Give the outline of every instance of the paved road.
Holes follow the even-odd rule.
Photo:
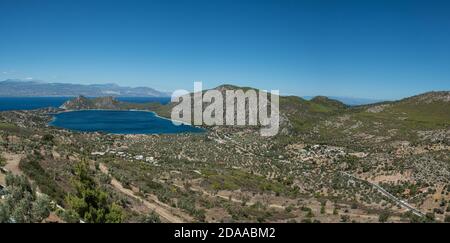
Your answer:
[[[414,214],[417,216],[421,217],[425,217],[425,214],[415,208],[406,202],[402,200],[399,199],[390,193],[380,186],[376,184],[356,177],[346,172],[340,172],[346,176],[359,181],[365,182],[373,186],[374,187],[381,193],[387,197],[394,201],[399,205],[409,210]]]

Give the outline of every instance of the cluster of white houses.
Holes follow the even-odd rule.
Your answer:
[[[133,155],[123,151],[108,150],[105,152],[97,152],[99,151],[93,152],[91,154],[92,156],[96,156],[101,157],[107,155],[107,154],[119,157],[130,160],[137,161],[141,161],[153,164],[153,165],[158,166],[157,162],[155,158],[151,156],[137,155]]]

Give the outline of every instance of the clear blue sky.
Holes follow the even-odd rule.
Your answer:
[[[200,80],[209,88],[224,83],[230,83],[267,89],[279,89],[284,94],[307,95],[326,95],[388,99],[399,98],[431,90],[450,90],[450,1],[445,1],[383,0],[365,1],[280,0],[276,1],[258,0],[248,1],[238,0],[132,1],[94,1],[0,0],[0,79],[15,78],[32,78],[51,82],[96,83],[115,83],[132,86],[149,86],[162,90],[193,89],[193,81]]]

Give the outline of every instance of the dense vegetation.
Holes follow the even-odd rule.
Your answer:
[[[88,165],[84,160],[75,166],[74,171],[74,176],[73,181],[76,192],[67,196],[66,198],[66,202],[68,206],[68,210],[64,214],[66,219],[70,222],[75,222],[79,219],[88,223],[119,223],[123,221],[123,216],[122,209],[115,203],[110,201],[108,194],[100,188],[90,173]]]
[[[37,184],[42,192],[48,195],[55,200],[60,204],[64,205],[64,201],[65,193],[61,187],[57,183],[41,166],[39,163],[39,161],[43,160],[43,157],[39,155],[36,151],[35,153],[28,155],[25,159],[21,160],[19,166],[22,171]]]
[[[44,194],[38,195],[35,187],[31,185],[29,181],[23,176],[14,176],[9,173],[6,178],[5,198],[3,202],[0,202],[0,223],[39,223],[49,216],[51,208],[50,198]]]

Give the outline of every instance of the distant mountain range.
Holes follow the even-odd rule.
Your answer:
[[[169,97],[170,93],[161,92],[151,88],[145,87],[126,87],[113,84],[99,84],[87,85],[63,83],[49,83],[38,81],[8,79],[0,82],[0,96],[5,97],[45,97],[62,96],[73,97],[81,95],[91,97],[109,96],[122,97]]]
[[[120,86],[116,84],[96,84],[88,85],[64,83],[50,83],[34,80],[30,80],[8,79],[9,80],[0,81],[0,97],[76,97],[80,96],[91,97],[102,97],[106,96],[119,97],[170,97],[171,93],[167,92],[163,92],[147,87],[132,87]],[[330,96],[329,99],[339,101],[346,105],[355,106],[384,102],[386,100],[361,98]],[[316,98],[316,96],[304,96],[303,99],[310,100]]]

